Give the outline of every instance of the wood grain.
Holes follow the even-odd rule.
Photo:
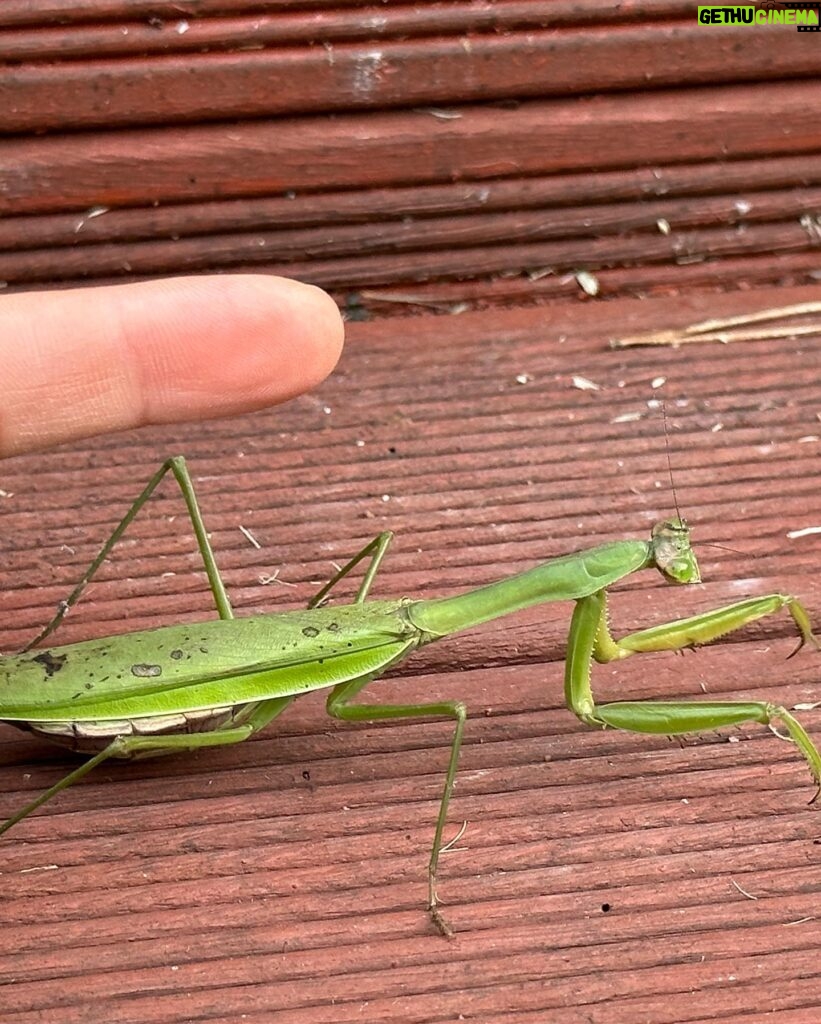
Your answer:
[[[23,43],[18,37],[6,43],[0,32],[0,51],[23,63],[0,82],[0,131],[11,132],[214,121],[332,111],[371,110],[432,104],[459,104],[653,87],[816,76],[821,70],[821,53],[792,27],[706,30],[691,16],[683,23],[589,30],[510,30],[465,36],[471,29],[458,23],[451,35],[425,17],[419,19],[427,37],[409,40],[402,25],[396,39],[339,40],[315,24],[312,43],[300,49],[276,38],[266,38],[258,21],[254,31],[235,33],[234,52],[178,53],[106,58],[96,50],[97,38],[73,31],[68,36],[81,50],[66,55],[91,59],[64,60],[64,33]],[[182,24],[192,47],[198,34],[178,19],[163,34],[178,35]],[[70,106],[63,100],[67,92],[73,98]],[[220,25],[210,27],[220,37]]]
[[[561,663],[569,608],[549,605],[432,646],[373,689],[383,700],[463,696],[471,713],[450,827],[467,818],[468,832],[444,861],[441,891],[459,935],[450,944],[433,935],[424,912],[424,873],[450,728],[437,722],[346,727],[325,718],[320,696],[307,697],[262,735],[235,749],[101,770],[3,837],[0,888],[0,976],[4,1023],[234,1021],[495,1021],[619,1024],[685,1022],[812,1024],[819,1011],[819,828],[805,771],[791,747],[757,728],[675,742],[583,728],[561,707]],[[188,454],[221,567],[239,612],[303,604],[330,567],[382,528],[398,532],[376,589],[381,596],[452,592],[582,545],[642,533],[672,505],[656,398],[667,402],[678,501],[693,523],[706,583],[697,588],[672,589],[647,573],[621,586],[612,603],[617,631],[776,588],[800,593],[821,622],[817,535],[790,540],[787,531],[817,524],[819,388],[811,340],[613,352],[611,335],[685,323],[705,316],[702,296],[510,310],[353,325],[340,370],[315,394],[254,417],[128,434],[4,462],[0,503],[0,649],[19,646],[67,591],[152,466],[172,451]],[[62,630],[65,640],[213,614],[179,499],[170,486],[152,503]],[[794,638],[788,618],[775,618],[690,656],[658,655],[596,670],[597,688],[604,699],[742,695],[794,704],[821,700],[817,657],[807,651],[785,662]],[[64,753],[6,727],[0,729],[0,789],[4,808],[12,808],[67,770]],[[813,288],[713,296],[711,314],[813,299]],[[596,380],[603,390],[583,393],[571,385],[574,373]],[[801,715],[814,736],[821,722],[818,709]],[[242,537],[241,524],[263,545],[258,552]],[[277,569],[284,584],[259,584]]]
[[[701,29],[685,0],[509,0],[430,3],[294,0],[2,0],[0,13],[0,284],[19,291],[216,270],[284,273],[330,287],[352,321],[341,367],[316,393],[256,416],[130,433],[3,462],[0,474],[0,651],[17,650],[50,616],[161,458],[186,453],[231,598],[240,614],[303,606],[337,564],[383,528],[397,531],[374,596],[451,594],[589,544],[643,534],[673,507],[659,404],[665,400],[678,501],[693,527],[705,584],[673,589],[646,572],[615,589],[612,626],[618,633],[775,589],[800,595],[821,625],[820,546],[818,508],[821,399],[816,337],[737,345],[612,351],[609,338],[818,297],[821,110],[818,37],[779,30]],[[440,893],[458,935],[450,944],[434,934],[424,908],[426,866],[452,727],[440,721],[344,726],[325,716],[320,693],[305,698],[261,735],[235,749],[101,768],[0,839],[0,1015],[4,1024],[241,1024],[640,1024],[816,1024],[821,1016],[821,817],[806,805],[813,789],[796,751],[761,728],[727,731],[682,742],[586,729],[562,707],[562,667],[570,608],[551,604],[432,645],[373,687],[375,700],[465,699],[470,715],[448,830],[468,829],[442,863]],[[214,615],[180,497],[167,485],[142,513],[60,633],[64,641]],[[787,662],[795,640],[790,618],[776,616],[688,656],[657,655],[595,670],[600,699],[746,697],[806,706],[821,702],[819,657],[806,650]],[[69,771],[66,753],[0,725],[0,817]],[[814,737],[821,738],[821,708],[798,712]],[[577,271],[595,274],[598,297],[582,292]]]
[[[221,198],[226,194],[251,196],[298,188],[305,190],[419,184],[463,178],[475,180],[576,170],[607,170],[624,164],[623,142],[631,132],[632,165],[667,161],[674,152],[678,161],[720,159],[730,150],[736,158],[785,155],[821,150],[821,123],[816,114],[821,97],[821,83],[815,81],[693,90],[685,97],[678,91],[524,103],[511,110],[464,106],[456,120],[442,119],[428,111],[370,114],[365,132],[356,115],[342,115],[329,121],[295,118],[230,125],[74,135],[70,149],[59,137],[13,139],[3,145],[4,189],[0,196],[0,213],[53,212],[84,207],[93,195],[95,205],[130,205],[149,193],[156,202]]]

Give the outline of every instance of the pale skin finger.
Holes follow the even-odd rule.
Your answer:
[[[0,301],[0,458],[96,434],[152,424],[228,416],[276,404],[317,385],[333,368],[341,352],[343,329],[340,315],[331,298],[317,288],[286,279],[261,275],[227,275],[169,279],[139,284],[5,296]]]

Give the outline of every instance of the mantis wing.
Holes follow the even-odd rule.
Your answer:
[[[402,614],[402,602],[375,602],[364,607],[360,604],[169,627],[78,643],[5,658],[0,661],[0,720],[33,722],[63,719],[79,722],[168,714],[293,695],[327,687],[356,678],[377,675],[418,643],[419,633]]]

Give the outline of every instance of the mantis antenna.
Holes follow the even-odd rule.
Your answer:
[[[668,466],[668,470],[675,509],[679,522],[684,523],[679,508],[677,498],[677,494],[674,482],[670,446],[668,417],[666,411],[666,404],[662,400],[661,407],[663,418],[665,445],[666,457]]]
[[[673,477],[672,464],[669,434],[669,423],[666,411],[666,403],[662,402],[661,407],[663,417],[665,444],[666,457],[668,465],[668,471],[676,514],[680,522],[684,522],[681,515],[677,499],[677,494]],[[734,553],[743,555],[743,552],[731,547],[713,542],[701,541],[701,545],[714,547]]]

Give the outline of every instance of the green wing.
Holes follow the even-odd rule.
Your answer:
[[[420,635],[403,614],[403,602],[375,602],[371,603],[174,626],[35,651],[0,659],[0,720],[33,722],[58,720],[87,721],[166,714],[255,701],[303,693],[367,675],[376,676],[417,644]]]

